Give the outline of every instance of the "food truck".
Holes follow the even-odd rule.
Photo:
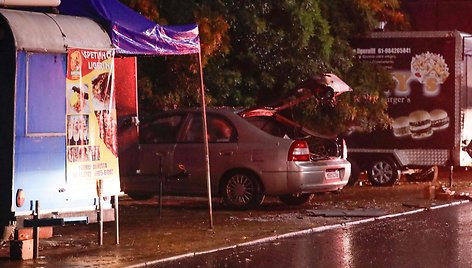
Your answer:
[[[367,171],[368,178],[375,185],[393,185],[402,172],[409,178],[416,179],[426,176],[437,166],[458,167],[467,167],[472,165],[472,74],[472,35],[456,31],[430,31],[428,32],[374,32],[370,36],[353,40],[352,45],[359,60],[378,64],[390,71],[396,84],[395,88],[386,91],[388,106],[387,113],[393,119],[390,127],[383,130],[377,130],[371,133],[354,132],[346,138],[348,149],[348,158],[353,165],[351,183],[356,180],[360,171]]]
[[[72,222],[90,223],[117,220],[117,197],[121,191],[120,184],[118,150],[119,146],[126,148],[128,141],[137,139],[137,124],[122,133],[121,138],[118,142],[119,118],[137,118],[137,89],[136,58],[140,55],[174,55],[196,53],[200,51],[197,25],[177,27],[161,26],[147,19],[115,0],[50,1],[59,4],[55,12],[26,11],[21,8],[0,8],[0,89],[2,93],[0,100],[1,119],[0,196],[0,236],[2,242],[10,239],[11,232],[26,227],[50,226]],[[9,5],[47,2],[48,0],[36,1],[10,0]]]
[[[1,135],[0,220],[2,226],[23,227],[24,220],[36,216],[42,219],[59,219],[66,221],[97,222],[97,210],[99,203],[104,211],[103,221],[113,220],[115,215],[110,198],[100,201],[99,196],[107,197],[116,196],[120,191],[116,133],[116,112],[113,94],[114,52],[109,36],[100,26],[90,19],[86,18],[7,9],[0,9],[0,54],[2,65],[0,72],[0,86],[2,93],[0,108],[2,115]]]

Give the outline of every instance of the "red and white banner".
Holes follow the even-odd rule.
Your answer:
[[[67,162],[66,166],[68,187],[80,187],[80,191],[67,191],[72,195],[77,192],[82,197],[86,195],[97,196],[97,191],[101,190],[104,196],[116,195],[120,192],[117,146],[117,126],[114,85],[114,49],[102,50],[68,49],[68,60],[66,86],[67,109],[66,124],[67,128],[66,133]],[[101,189],[97,189],[98,185],[103,185]],[[99,180],[104,183],[99,184]]]

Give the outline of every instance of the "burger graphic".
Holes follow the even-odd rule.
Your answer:
[[[434,132],[443,130],[448,128],[450,119],[446,111],[442,109],[435,109],[429,112],[422,110],[417,110],[411,113],[407,116],[400,116],[394,119],[392,123],[392,127],[393,135],[397,138],[410,137],[414,139],[423,139],[432,136]]]
[[[414,139],[421,139],[429,137],[433,134],[433,130],[431,127],[431,118],[430,114],[426,111],[422,110],[418,110],[409,114],[409,124],[410,128],[411,136]]]
[[[431,122],[431,127],[433,130],[434,131],[445,129],[449,126],[449,118],[447,112],[441,109],[435,109],[430,112]]]
[[[417,110],[411,113],[407,116],[400,116],[394,119],[391,126],[392,127],[393,135],[398,138],[408,137],[408,136],[414,139],[423,139],[432,136],[434,132],[443,130],[449,128],[450,119],[446,111],[442,109],[435,109],[429,112],[422,110]]]
[[[410,128],[410,124],[409,117],[405,116],[402,116],[395,118],[392,124],[393,133],[395,137],[404,137],[409,136],[411,135]]]

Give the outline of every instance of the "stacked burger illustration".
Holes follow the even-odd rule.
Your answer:
[[[411,137],[415,139],[420,139],[430,137],[433,133],[433,131],[431,127],[431,117],[429,113],[423,110],[418,110],[411,113],[410,113],[409,117],[408,117],[410,121],[409,126],[410,124]]]
[[[433,130],[434,131],[445,129],[449,126],[449,118],[446,111],[445,111],[441,109],[435,109],[430,112],[431,120],[431,127]]]
[[[435,109],[429,112],[422,110],[417,110],[412,112],[407,116],[402,116],[395,118],[392,124],[392,130],[395,137],[403,138],[404,137],[410,137],[414,139],[423,139],[432,136],[434,132],[448,128],[449,124],[449,117],[446,111],[439,109]]]
[[[392,124],[393,133],[395,137],[402,137],[411,136],[410,126],[410,122],[408,117],[406,116],[400,116],[395,119]]]

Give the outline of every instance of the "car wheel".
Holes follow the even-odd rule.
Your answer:
[[[390,158],[385,158],[374,161],[369,165],[368,170],[368,178],[372,185],[377,186],[390,186],[394,184],[398,180],[399,176],[399,171],[395,164]]]
[[[246,209],[253,208],[258,206],[263,202],[264,196],[261,185],[259,181],[255,175],[249,172],[239,171],[237,172],[233,172],[227,175],[224,181],[222,189],[222,194],[225,201],[230,207],[237,209]]]
[[[148,200],[152,198],[153,196],[153,194],[152,193],[138,192],[127,192],[126,194],[134,200]]]
[[[299,205],[303,204],[307,202],[311,199],[313,195],[311,194],[306,193],[302,194],[293,194],[283,195],[279,196],[280,201],[287,205]]]

